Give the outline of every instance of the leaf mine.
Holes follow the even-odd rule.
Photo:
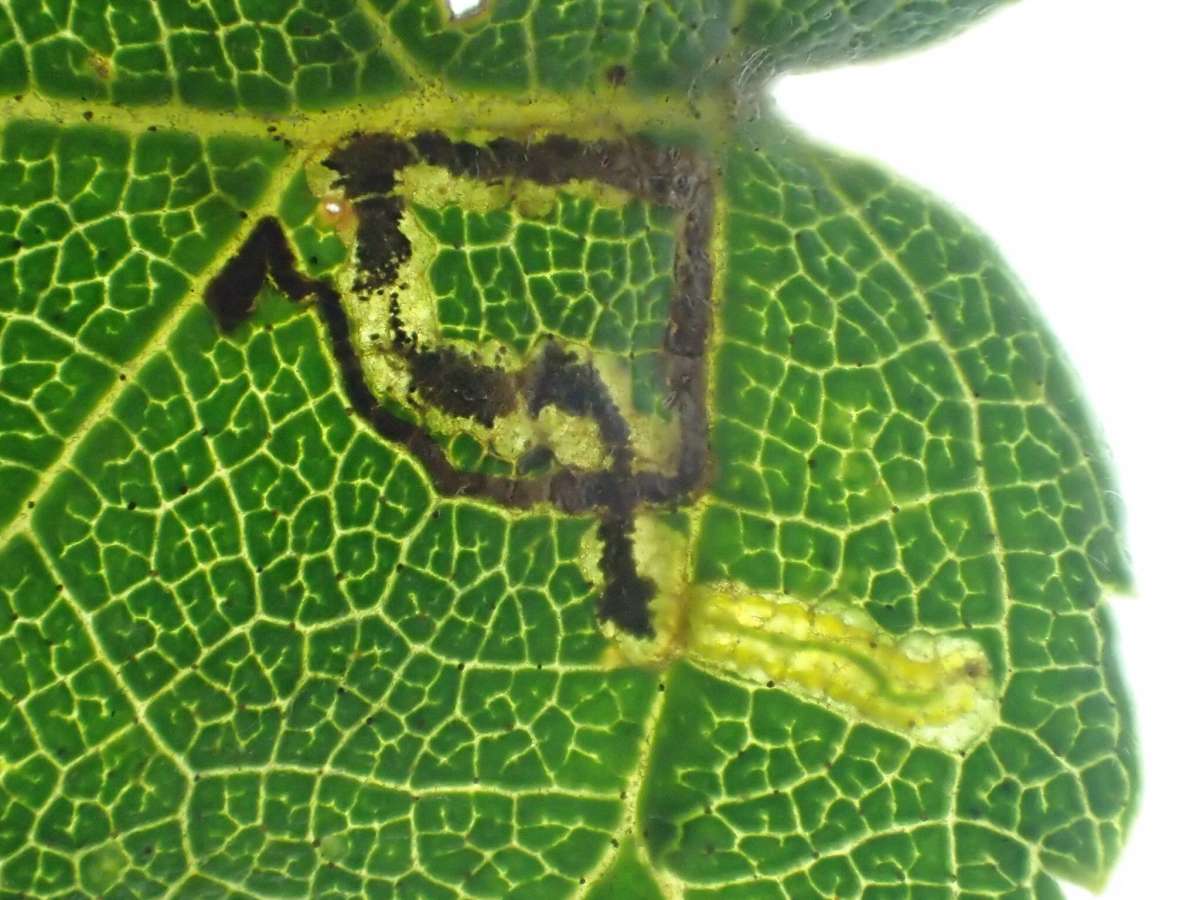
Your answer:
[[[818,146],[778,121],[763,88],[773,74],[901,53],[966,27],[998,0],[502,2],[455,19],[443,0],[72,1],[0,3],[0,895],[29,897],[770,898],[894,897],[1055,898],[1060,879],[1099,888],[1127,838],[1140,789],[1137,746],[1105,595],[1130,589],[1119,505],[1105,450],[1062,351],[992,244],[956,212],[876,165]]]

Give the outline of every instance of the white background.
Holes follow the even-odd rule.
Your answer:
[[[1130,842],[1103,896],[1120,900],[1200,898],[1196,873],[1200,846],[1200,532],[1196,524],[1200,510],[1200,211],[1198,118],[1200,114],[1200,6],[1192,0],[1024,0],[949,42],[898,60],[782,79],[774,93],[783,112],[809,135],[883,163],[952,202],[992,237],[1028,288],[1072,360],[1115,458],[1137,584],[1135,597],[1114,599],[1124,661],[1137,711],[1144,761],[1144,800]]]

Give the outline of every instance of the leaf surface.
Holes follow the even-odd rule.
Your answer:
[[[455,20],[435,1],[48,4],[12,0],[0,19],[0,281],[0,891],[34,896],[769,897],[1060,897],[1055,878],[1099,886],[1123,845],[1139,788],[1135,744],[1103,595],[1130,588],[1109,465],[1060,350],[989,243],[953,211],[874,165],[811,144],[768,117],[750,121],[743,101],[766,75],[906,50],[961,27],[996,3],[497,2],[482,14]]]

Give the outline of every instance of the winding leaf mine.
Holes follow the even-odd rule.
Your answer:
[[[955,213],[873,165],[813,145],[774,120],[760,88],[771,73],[904,51],[966,25],[993,2],[830,4],[817,0],[496,3],[456,20],[435,0],[297,2],[44,4],[13,0],[0,16],[0,893],[24,896],[1058,898],[1058,878],[1099,887],[1124,843],[1139,789],[1135,744],[1103,595],[1129,585],[1109,467],[1061,353],[992,247]]]

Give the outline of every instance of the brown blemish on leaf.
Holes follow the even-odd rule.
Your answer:
[[[344,231],[356,222],[356,218],[353,204],[339,191],[331,191],[324,194],[318,201],[316,213],[316,219],[321,226],[339,231]]]
[[[96,77],[103,81],[107,81],[111,78],[112,72],[112,65],[111,60],[107,57],[94,51],[88,53],[86,60],[88,68],[94,73]]]

